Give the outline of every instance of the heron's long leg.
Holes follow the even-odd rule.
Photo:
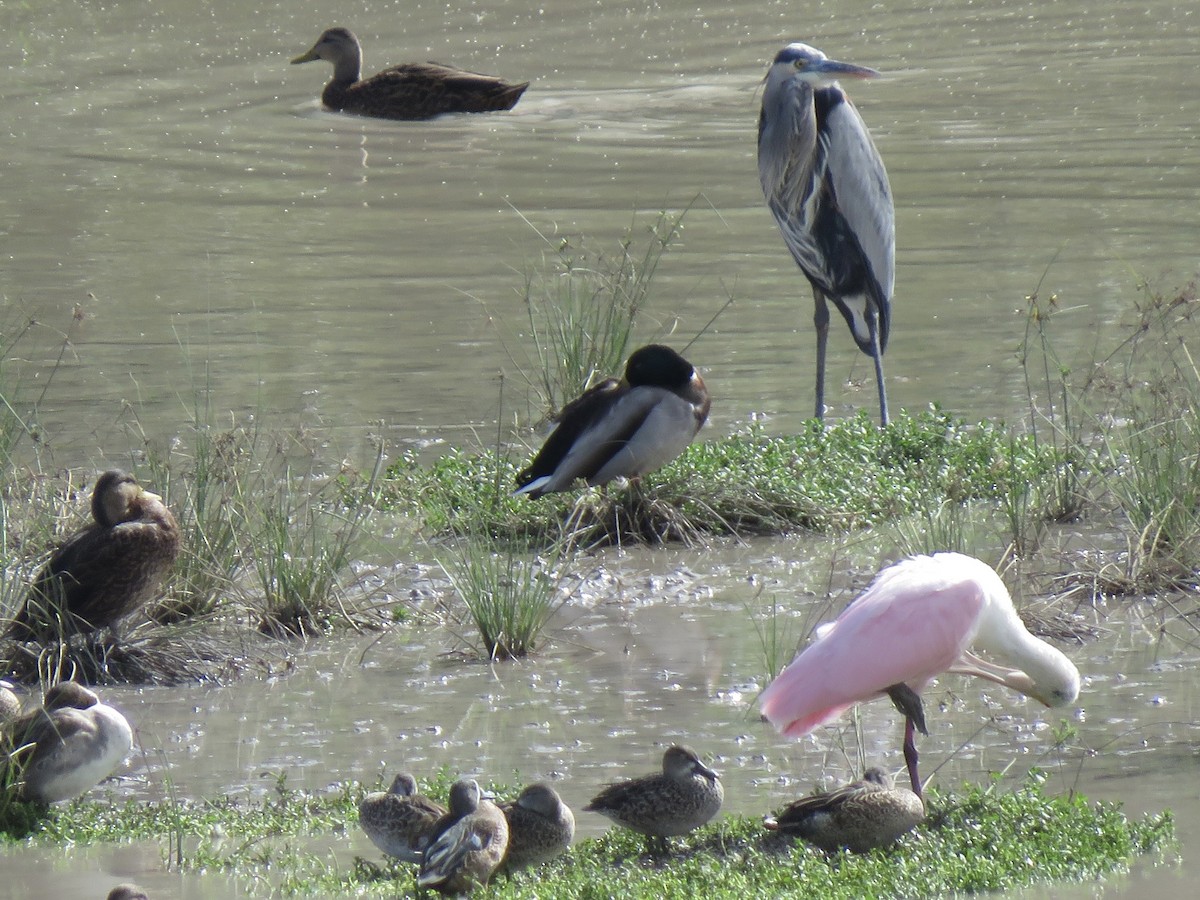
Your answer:
[[[879,399],[881,426],[886,427],[889,421],[888,409],[882,361],[882,353],[879,345],[878,326],[878,317],[873,313],[868,313],[868,326],[870,331],[872,344],[872,355],[875,366],[875,370]]]
[[[815,302],[814,323],[817,335],[816,380],[816,398],[815,413],[818,420],[823,422],[824,410],[824,392],[826,349],[826,344],[828,335],[830,316],[825,296],[819,291],[814,288],[813,294]]]

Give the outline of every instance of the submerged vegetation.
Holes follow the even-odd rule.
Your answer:
[[[997,786],[965,788],[962,793],[930,794],[930,818],[895,847],[861,856],[842,853],[831,857],[767,833],[758,818],[727,816],[676,842],[666,859],[647,858],[642,837],[613,827],[603,838],[581,840],[563,857],[475,894],[498,897],[691,897],[702,891],[706,897],[729,898],[794,896],[802,884],[804,896],[819,898],[935,896],[1017,888],[1049,881],[1089,880],[1125,870],[1137,856],[1165,852],[1174,844],[1174,824],[1168,813],[1131,821],[1116,806],[1090,803],[1080,795],[1047,796],[1036,776],[1014,791],[1002,793]],[[360,858],[349,866],[315,848],[320,841],[344,843],[356,823],[356,805],[363,788],[353,784],[321,797],[294,791],[281,782],[261,803],[77,803],[57,810],[27,837],[36,844],[134,840],[159,841],[167,864],[180,869],[223,872],[271,896],[415,896],[415,869],[395,862],[381,866]]]

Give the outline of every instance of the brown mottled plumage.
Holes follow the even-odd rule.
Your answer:
[[[148,900],[147,896],[141,888],[134,884],[126,883],[114,887],[107,896],[106,900]]]
[[[542,781],[526,787],[516,800],[499,804],[506,818],[509,828],[508,850],[502,865],[508,871],[545,862],[558,856],[569,848],[574,836],[575,824],[573,813],[552,787]]]
[[[679,745],[672,745],[663,755],[663,772],[613,784],[604,789],[583,810],[600,813],[618,824],[657,840],[659,849],[665,851],[667,837],[687,834],[712,819],[720,809],[723,799],[723,790],[718,773],[705,765],[694,751]]]
[[[159,496],[142,489],[132,476],[119,470],[108,470],[100,476],[94,488],[90,505],[94,523],[70,538],[57,549],[35,577],[27,599],[9,627],[8,634],[18,640],[44,640],[102,629],[139,609],[159,593],[163,581],[171,569],[179,552],[180,534],[176,520]]]
[[[445,807],[418,793],[415,780],[411,774],[401,773],[395,776],[389,791],[369,793],[359,804],[359,818],[360,826],[377,848],[386,854],[411,863],[420,863],[423,852],[431,840],[432,827],[448,812]]]
[[[431,887],[445,894],[462,894],[488,882],[504,857],[509,839],[508,826],[504,815],[496,805],[482,796],[478,783],[470,779],[461,779],[452,786],[450,794],[450,811],[432,830],[433,839],[425,851],[417,882],[419,888]]]
[[[820,793],[792,802],[775,816],[764,819],[765,828],[790,836],[802,838],[828,853],[844,848],[856,853],[865,853],[877,847],[887,846],[911,830],[925,818],[922,800],[910,790],[893,786],[892,780],[882,769],[872,768],[866,771],[862,780],[826,793]]]
[[[62,682],[47,690],[41,707],[16,719],[0,731],[0,757],[6,757],[15,771],[12,780],[18,784],[21,799],[49,804],[80,796],[113,772],[132,749],[132,732],[128,723],[118,711],[100,701],[94,692],[74,682]]]
[[[366,79],[361,78],[361,46],[355,35],[346,28],[334,27],[325,31],[309,51],[291,60],[295,64],[323,59],[334,64],[334,77],[323,90],[322,102],[329,109],[374,117],[401,120],[421,120],[452,112],[486,112],[512,109],[529,83],[510,84],[499,78],[433,62],[400,64],[388,68]]]

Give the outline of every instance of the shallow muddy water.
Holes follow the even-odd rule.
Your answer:
[[[445,654],[456,641],[441,629],[404,629],[379,637],[330,640],[294,647],[296,665],[281,676],[178,688],[110,688],[104,694],[138,726],[138,752],[111,787],[118,796],[161,799],[169,786],[181,796],[263,796],[284,773],[289,785],[321,791],[349,778],[375,784],[400,767],[427,775],[441,768],[497,780],[550,778],[576,810],[610,780],[657,769],[664,743],[683,740],[713,757],[726,785],[726,811],[759,816],[823,783],[840,782],[870,763],[901,771],[901,722],[886,702],[862,707],[863,757],[848,721],[799,742],[782,740],[753,714],[750,704],[762,680],[762,653],[753,621],[777,595],[796,640],[848,599],[871,574],[871,566],[808,541],[763,541],[710,549],[702,566],[692,552],[669,550],[603,555],[582,575],[553,629],[554,643],[537,659],[489,666]],[[947,788],[1011,768],[1013,779],[1033,764],[1049,772],[1048,791],[1081,790],[1093,798],[1120,801],[1132,813],[1176,809],[1184,863],[1156,870],[1145,865],[1103,887],[1105,896],[1174,896],[1195,882],[1200,812],[1193,775],[1199,729],[1193,653],[1173,638],[1159,639],[1157,619],[1098,612],[1091,618],[1103,626],[1101,639],[1081,646],[1063,645],[1085,675],[1079,704],[1054,713],[1001,689],[956,677],[946,677],[926,694],[932,735],[920,742],[924,771]],[[0,897],[23,897],[30,887],[52,885],[58,897],[95,896],[77,887],[81,869],[137,878],[155,887],[155,897],[258,896],[246,886],[162,873],[164,846],[90,849],[45,866],[53,851],[8,851]],[[379,856],[363,835],[355,830],[317,842],[315,849],[349,863],[354,855]],[[1064,720],[1078,728],[1078,742],[1062,753],[1051,751],[1051,730]],[[607,821],[580,813],[579,836],[599,835]]]
[[[1167,289],[1195,273],[1196,97],[1190,78],[1200,16],[1188,3],[970,2],[923,4],[737,2],[632,6],[608,0],[577,4],[379,2],[351,17],[342,3],[116,3],[0,5],[6,135],[0,210],[0,286],[6,329],[26,315],[38,320],[8,364],[29,403],[45,389],[38,415],[51,466],[96,469],[127,461],[141,430],[160,443],[184,432],[199,397],[221,416],[254,414],[276,427],[303,421],[352,458],[376,419],[393,439],[473,444],[525,407],[522,285],[561,234],[611,253],[631,221],[639,234],[661,209],[693,208],[655,280],[644,338],[678,323],[670,342],[684,345],[732,295],[736,302],[688,352],[714,393],[708,434],[725,435],[760,413],[769,432],[793,431],[811,412],[811,296],[762,203],[754,160],[759,82],[783,42],[807,39],[833,56],[883,69],[890,76],[852,91],[887,163],[898,209],[897,297],[886,371],[894,409],[938,402],[964,417],[1019,416],[1027,406],[1015,353],[1024,333],[1024,295],[1060,296],[1055,340],[1072,366],[1117,340],[1142,276]],[[581,586],[544,658],[492,668],[447,660],[448,635],[429,630],[298,648],[288,675],[221,685],[108,692],[138,727],[140,751],[114,788],[121,795],[162,798],[167,778],[183,796],[261,794],[285,771],[290,784],[318,789],[345,778],[375,780],[396,767],[555,778],[576,807],[607,780],[656,768],[663,742],[683,738],[718,761],[730,811],[756,813],[859,768],[851,733],[824,732],[798,745],[780,740],[747,713],[763,665],[744,607],[761,590],[800,610],[823,594],[831,565],[824,545],[788,540],[698,551],[662,550],[602,557],[607,569]],[[1141,810],[1176,809],[1184,864],[1079,889],[1114,896],[1180,896],[1200,885],[1195,652],[1170,641],[1156,646],[1154,626],[1115,625],[1098,642],[1073,651],[1088,679],[1074,719],[1092,756],[1043,757],[1053,724],[1033,703],[953,678],[923,753],[943,785],[1037,762],[1052,770],[1052,783]],[[414,124],[370,121],[323,113],[316,100],[329,68],[286,64],[334,22],[357,30],[369,72],[406,58],[434,58],[534,83],[513,113]],[[245,884],[163,873],[160,847],[6,851],[0,897],[94,898],[119,878],[134,877],[161,899],[253,896]],[[874,404],[870,365],[838,326],[830,347],[830,403],[835,417]],[[864,709],[868,761],[898,767],[899,726],[888,707]],[[374,850],[355,832],[328,849],[343,859]],[[836,580],[861,583],[881,562],[873,552]],[[596,834],[603,823],[580,815],[580,834]],[[796,638],[822,616],[801,613]]]

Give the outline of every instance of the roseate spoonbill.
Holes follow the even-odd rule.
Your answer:
[[[921,795],[914,732],[919,723],[919,691],[941,672],[969,674],[1007,686],[1054,708],[1075,701],[1081,684],[1078,670],[1062,652],[1027,632],[999,575],[983,561],[958,553],[939,553],[932,556],[914,556],[883,569],[867,589],[835,621],[817,628],[816,637],[763,692],[758,701],[764,716],[783,734],[797,738],[834,719],[854,704],[889,694],[906,713],[904,752],[914,792]],[[975,651],[984,652],[1009,665],[983,660]]]
[[[430,841],[429,833],[436,822],[449,812],[442,805],[418,793],[415,778],[409,773],[396,774],[389,791],[369,793],[359,804],[359,825],[377,848],[387,855],[412,863],[421,862],[423,852]]]
[[[528,468],[517,475],[518,493],[537,498],[544,494],[569,489],[576,480],[582,478],[590,485],[602,485],[618,477],[635,478],[665,465],[683,453],[707,418],[711,402],[705,384],[691,364],[669,347],[650,344],[635,351],[627,362],[624,380],[608,378],[566,406],[558,417],[558,424]]]
[[[502,866],[508,872],[524,867],[536,865],[554,858],[569,848],[575,834],[575,819],[571,810],[551,786],[543,782],[538,782],[524,788],[516,800],[499,804],[508,822],[509,830],[509,845]]]
[[[91,499],[92,524],[63,543],[38,572],[23,606],[9,626],[8,635],[18,640],[48,640],[101,629],[138,610],[146,602],[157,595],[178,554],[181,536],[175,518],[159,496],[141,488],[132,476],[120,470],[109,470],[98,478]]]
[[[869,768],[862,779],[829,792],[812,795],[791,803],[777,814],[764,819],[765,828],[793,837],[799,837],[828,853],[844,848],[856,853],[865,853],[875,848],[889,845],[911,830],[925,818],[923,801],[911,790],[895,787],[889,775],[880,768]]]
[[[432,841],[425,850],[417,881],[418,888],[432,887],[442,893],[453,894],[467,893],[477,885],[486,884],[499,866],[505,854],[509,838],[507,820],[499,808],[483,795],[477,782],[470,779],[460,779],[450,788],[450,811],[432,828]]]
[[[42,707],[19,717],[5,728],[0,747],[11,754],[9,764],[16,767],[21,799],[48,804],[78,797],[107,777],[121,764],[132,748],[132,731],[128,722],[117,710],[101,702],[94,692],[74,682],[60,682],[46,692]]]
[[[720,809],[723,799],[723,789],[717,772],[705,765],[693,750],[679,745],[672,745],[663,754],[662,772],[609,785],[583,809],[603,815],[617,824],[657,840],[658,848],[665,853],[667,837],[687,834],[709,821]]]
[[[887,173],[862,118],[836,80],[840,77],[864,79],[880,75],[873,69],[828,59],[824,53],[803,43],[791,43],[778,52],[765,78],[758,133],[758,167],[763,193],[793,257],[811,283],[816,308],[814,318],[817,335],[816,417],[823,420],[825,356],[830,317],[827,302],[833,302],[845,319],[860,350],[874,360],[882,425],[889,421],[882,358],[888,342],[894,275],[894,210]]]
[[[322,103],[328,109],[373,117],[397,120],[421,120],[452,112],[483,112],[512,109],[530,83],[511,84],[493,76],[480,74],[433,62],[400,64],[388,68],[365,80],[361,78],[361,45],[353,33],[341,26],[324,31],[310,50],[290,61],[296,64],[322,59],[334,64],[334,76],[322,92]]]

